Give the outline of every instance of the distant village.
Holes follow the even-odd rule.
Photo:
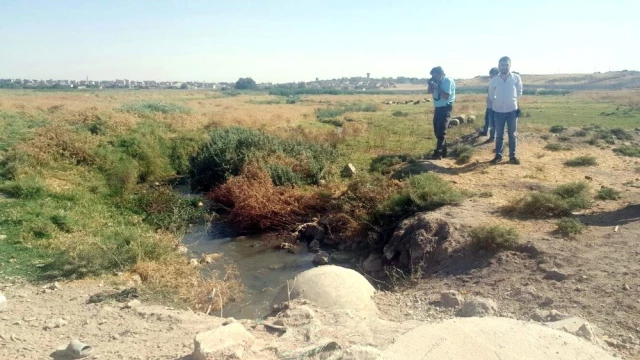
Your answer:
[[[19,79],[0,79],[0,88],[28,88],[36,89],[41,88],[64,89],[182,89],[198,89],[229,90],[235,88],[236,83],[220,82],[207,82],[189,81],[185,82],[175,81],[158,81],[152,80],[138,81],[126,79],[106,80],[57,80]],[[399,84],[427,84],[427,79],[403,77],[371,79],[367,73],[368,77],[354,77],[325,80],[316,79],[315,81],[307,82],[271,83],[256,83],[255,89],[285,88],[307,88],[349,90],[370,90],[395,88]]]

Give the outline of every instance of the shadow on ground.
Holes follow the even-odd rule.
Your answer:
[[[640,203],[635,205],[628,205],[621,209],[606,212],[602,212],[586,215],[579,215],[578,218],[587,225],[594,226],[619,226],[640,221]]]

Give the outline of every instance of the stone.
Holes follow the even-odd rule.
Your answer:
[[[1,293],[0,294],[0,312],[4,311],[7,308],[8,302],[5,296]]]
[[[308,248],[308,250],[311,252],[316,253],[320,252],[320,241],[319,243],[318,239],[314,239],[309,243]]]
[[[324,265],[302,272],[282,286],[272,302],[272,308],[294,299],[305,299],[312,302],[321,309],[330,311],[335,310],[349,310],[367,313],[374,313],[378,310],[372,299],[376,289],[362,275],[354,270],[332,265]]]
[[[213,253],[211,254],[203,254],[201,259],[199,263],[210,264],[217,261],[222,258],[222,254],[218,253]]]
[[[62,319],[54,319],[47,322],[44,327],[45,330],[50,330],[55,328],[59,328],[63,326],[67,325],[67,321],[66,321]]]
[[[383,360],[381,351],[373,347],[367,346],[354,345],[342,352],[341,360]]]
[[[623,283],[623,287],[622,287],[624,291],[628,291],[631,290],[631,289],[629,285],[625,283],[624,285]]]
[[[538,293],[535,287],[534,287],[530,285],[529,286],[525,286],[513,292],[513,298],[519,301],[525,302],[526,301],[530,301],[539,299],[541,297]]]
[[[382,257],[382,255],[378,254],[374,254],[372,253],[367,257],[363,263],[363,270],[370,273],[374,272],[378,272],[383,270]]]
[[[140,300],[135,299],[126,303],[126,305],[122,308],[129,309],[134,308],[140,306],[141,304]]]
[[[494,300],[487,298],[477,297],[472,298],[472,299],[465,301],[462,307],[458,313],[458,316],[465,317],[478,317],[489,316],[494,315],[497,311],[497,305]]]
[[[319,252],[321,253],[316,254],[312,261],[312,263],[316,266],[326,265],[329,264],[330,260],[330,258],[328,254],[324,252]]]
[[[349,163],[342,169],[341,174],[344,177],[349,178],[355,175],[356,173],[356,168],[350,163]]]
[[[413,270],[426,270],[434,268],[448,260],[453,251],[460,247],[463,242],[461,237],[457,232],[451,222],[431,213],[425,212],[411,217],[401,222],[394,232],[390,241],[384,246],[383,251],[384,256],[387,260],[398,259],[398,267]]]
[[[571,317],[570,315],[562,313],[558,311],[554,310],[541,310],[539,309],[531,316],[532,320],[540,322],[551,322],[563,320]]]
[[[463,296],[457,291],[450,290],[441,292],[440,297],[440,301],[443,306],[449,308],[459,307],[463,304],[464,300]]]
[[[543,279],[547,280],[551,280],[559,282],[561,282],[567,279],[569,275],[556,269],[551,269],[553,270],[548,270],[543,278]]]
[[[238,359],[242,359],[246,349],[251,347],[255,341],[255,337],[247,331],[241,323],[233,323],[211,330],[198,333],[194,340],[194,345],[193,360]]]
[[[586,322],[576,331],[575,335],[583,338],[589,341],[594,343],[598,342],[598,340],[591,325],[587,322]]]
[[[292,327],[298,327],[306,325],[314,321],[316,317],[315,313],[311,307],[304,305],[300,305],[288,309],[278,315],[283,321],[284,325]]]
[[[592,333],[596,336],[600,336],[600,337],[604,334],[603,331],[596,326],[588,323],[585,319],[577,317],[572,317],[557,321],[545,322],[545,325],[552,328],[570,333],[571,334],[577,335],[580,331],[584,333],[587,330],[579,330],[584,326],[582,325],[588,324]]]

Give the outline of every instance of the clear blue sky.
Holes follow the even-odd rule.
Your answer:
[[[71,79],[98,79],[235,81],[239,77],[251,76],[258,82],[312,81],[317,77],[324,79],[358,75],[427,77],[431,66],[440,65],[454,78],[466,78],[487,73],[503,54],[513,58],[513,69],[522,73],[586,73],[611,70],[640,70],[640,0],[614,0],[604,1],[582,0],[481,1],[375,0],[253,0],[200,1],[40,0],[0,0],[0,78]]]

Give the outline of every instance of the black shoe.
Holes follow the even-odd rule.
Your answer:
[[[442,154],[442,158],[446,158],[448,153],[446,146],[445,148],[443,148]]]
[[[489,164],[495,164],[493,165],[500,163],[502,161],[502,157],[497,157],[497,156],[489,162],[491,163]]]
[[[439,152],[434,152],[432,156],[431,155],[431,159],[436,160],[441,160],[442,158],[442,154]]]
[[[512,164],[516,165],[520,165],[520,160],[515,157],[511,157],[513,158],[510,158],[509,162]]]
[[[485,132],[480,132],[479,131],[478,136],[487,136],[487,133]]]

